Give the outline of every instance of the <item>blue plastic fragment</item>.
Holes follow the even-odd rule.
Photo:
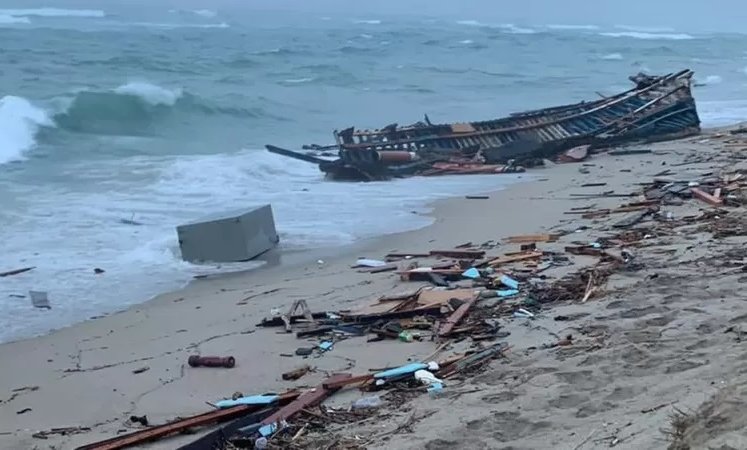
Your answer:
[[[519,288],[519,282],[506,275],[502,275],[500,279],[501,283],[506,286],[510,288],[515,290]]]
[[[462,273],[463,277],[472,279],[476,279],[481,277],[479,270],[475,268],[470,268]]]
[[[280,398],[276,395],[255,395],[253,396],[249,396],[243,397],[233,400],[223,400],[216,403],[215,402],[215,406],[222,409],[240,405],[268,405],[276,402]]]
[[[324,341],[319,344],[319,346],[320,350],[324,352],[331,350],[334,344],[333,342],[329,341]]]
[[[384,379],[407,374],[416,372],[418,370],[425,369],[429,366],[427,364],[419,363],[412,363],[397,368],[391,369],[374,374],[374,378],[379,379]]]
[[[266,437],[270,436],[276,432],[277,430],[277,424],[275,423],[270,423],[272,424],[265,425],[259,428],[258,432],[259,432],[261,436]]]
[[[500,290],[496,291],[497,295],[500,297],[511,297],[519,294],[519,291],[516,289],[508,289],[506,290]]]
[[[431,383],[428,389],[427,390],[428,394],[432,397],[436,397],[437,396],[443,392],[443,384],[441,383]]]

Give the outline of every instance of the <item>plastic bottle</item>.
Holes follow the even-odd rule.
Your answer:
[[[380,407],[383,403],[379,396],[370,396],[359,399],[352,404],[352,410],[356,410],[371,409]]]

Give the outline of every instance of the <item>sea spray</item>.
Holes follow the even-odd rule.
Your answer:
[[[23,159],[24,153],[36,145],[35,137],[40,127],[55,125],[44,110],[35,106],[25,98],[14,96],[5,96],[0,99],[0,164]]]

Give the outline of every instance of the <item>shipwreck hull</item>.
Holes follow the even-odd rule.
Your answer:
[[[490,121],[446,124],[432,124],[427,117],[424,123],[401,127],[395,124],[374,130],[357,130],[351,127],[333,134],[338,145],[339,159],[333,162],[321,162],[319,168],[332,178],[371,180],[422,173],[435,163],[448,162],[499,164],[506,164],[506,173],[516,168],[512,164],[553,157],[558,153],[580,145],[602,146],[637,140],[657,140],[697,133],[700,128],[700,121],[691,91],[692,70],[684,70],[677,73],[657,77],[640,74],[629,78],[636,84],[634,88],[619,94],[597,100],[518,113]],[[396,160],[405,154],[416,155],[408,160]]]

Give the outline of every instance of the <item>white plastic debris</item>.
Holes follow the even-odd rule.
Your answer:
[[[426,385],[430,385],[436,383],[443,383],[442,380],[438,379],[434,374],[429,371],[425,370],[419,370],[414,373],[415,379]]]
[[[374,268],[377,267],[382,267],[388,264],[384,261],[364,258],[359,258],[356,263],[357,266],[368,267]]]

